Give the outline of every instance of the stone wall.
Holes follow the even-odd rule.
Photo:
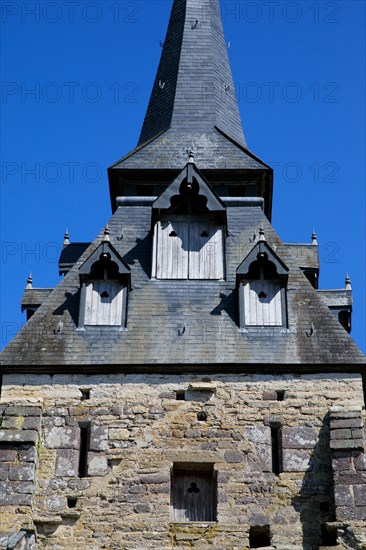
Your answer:
[[[336,516],[343,539],[354,548],[366,548],[366,462],[364,421],[361,410],[346,410],[335,407],[330,416],[332,462],[334,481],[334,491],[336,510]]]
[[[3,507],[2,542],[23,531],[29,536],[36,535],[36,548],[111,549],[229,548],[242,550],[250,546],[250,527],[269,528],[272,546],[282,550],[313,549],[329,542],[327,532],[344,527],[334,501],[332,459],[330,447],[329,408],[336,406],[340,409],[361,408],[364,402],[360,376],[329,375],[235,375],[206,377],[189,375],[21,376],[3,376],[2,409],[5,414],[0,435],[8,444],[12,433],[33,432],[31,441],[21,440],[25,452],[31,448],[37,450],[29,464],[35,474],[35,491],[29,494],[27,503],[15,502]],[[171,523],[171,480],[173,465],[183,464],[200,469],[205,465],[213,465],[217,487],[217,522]],[[86,459],[86,476],[80,477],[80,448],[81,428],[90,427]],[[281,473],[273,473],[273,429],[281,427],[279,457]],[[9,453],[8,471],[25,468],[25,454]],[[41,415],[41,424],[29,425]]]
[[[37,450],[40,440],[41,414],[41,406],[12,406],[0,405],[0,506],[1,513],[0,548],[12,548],[31,549],[35,548],[35,543],[33,517],[33,509],[35,493],[35,481],[38,458]]]

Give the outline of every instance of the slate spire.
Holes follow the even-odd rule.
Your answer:
[[[159,65],[139,141],[139,146],[169,128],[184,133],[188,132],[204,134],[214,130],[215,126],[239,144],[245,146],[245,142],[228,56],[223,30],[219,0],[174,0],[167,32]]]

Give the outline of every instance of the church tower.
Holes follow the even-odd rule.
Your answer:
[[[0,546],[17,549],[116,549],[255,548],[298,549],[366,547],[366,468],[364,387],[366,358],[351,338],[352,289],[348,276],[343,290],[318,290],[319,258],[316,234],[308,244],[284,244],[271,224],[273,170],[249,149],[243,131],[224,37],[219,0],[174,0],[161,57],[137,147],[108,169],[112,215],[93,243],[75,243],[66,232],[59,265],[63,279],[55,289],[35,289],[30,276],[21,303],[28,321],[1,354],[0,447]]]

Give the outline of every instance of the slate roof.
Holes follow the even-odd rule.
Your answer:
[[[138,145],[144,143],[169,127],[179,132],[198,133],[210,133],[215,125],[239,143],[245,146],[245,141],[224,37],[219,0],[174,0],[168,28],[160,61]]]
[[[210,169],[270,169],[267,165],[249,151],[245,140],[224,35],[219,0],[174,0],[167,32],[160,61],[138,144],[134,150],[113,165],[111,169],[131,168],[148,169],[180,169],[187,159],[187,151],[193,150],[197,164],[201,170]]]
[[[78,316],[80,292],[79,268],[102,241],[104,232],[92,243],[65,277],[1,354],[1,365],[32,365],[35,370],[60,365],[65,372],[77,365],[124,365],[126,370],[133,370],[136,365],[209,365],[221,369],[233,364],[240,367],[266,363],[269,367],[301,364],[332,365],[366,364],[366,358],[330,311],[321,296],[312,287],[298,266],[297,259],[292,257],[287,246],[282,243],[259,206],[227,207],[228,233],[226,240],[226,265],[227,281],[204,281],[151,280],[150,276],[152,252],[151,217],[151,206],[126,206],[118,208],[109,223],[111,242],[131,269],[131,291],[128,296],[127,330],[110,327],[88,327],[84,330],[78,329]],[[254,328],[244,332],[238,328],[238,297],[236,288],[236,269],[253,248],[253,235],[258,236],[260,226],[264,227],[266,240],[289,269],[287,301],[288,305],[288,328]],[[58,321],[62,321],[62,330],[57,333]],[[123,233],[123,240],[117,239]]]
[[[171,127],[145,144],[139,146],[112,166],[111,169],[180,169],[187,162],[187,151],[193,150],[195,157],[195,161],[200,170],[234,170],[247,169],[254,170],[258,169],[271,171],[271,168],[257,157],[244,146],[231,139],[214,125],[210,131],[206,130],[178,131]]]
[[[71,243],[65,246],[64,247],[61,252],[58,264],[59,266],[59,275],[67,273],[72,266],[73,266],[90,244],[91,243],[75,242],[76,243]]]
[[[42,303],[49,295],[53,289],[51,288],[26,288],[22,297],[21,302],[21,310],[23,311],[29,307],[39,307]]]
[[[300,268],[318,266],[314,250],[283,244],[263,212],[260,199],[238,202],[233,198],[227,201],[227,233],[225,245],[225,264],[226,280],[151,280],[152,240],[152,205],[141,200],[139,205],[122,201],[109,222],[110,241],[131,272],[126,329],[115,327],[79,327],[80,269],[103,241],[104,231],[89,245],[82,243],[67,246],[61,254],[60,267],[66,275],[0,355],[1,370],[5,372],[27,369],[33,372],[58,370],[73,373],[82,366],[90,367],[89,372],[116,367],[131,371],[143,365],[147,371],[166,366],[168,372],[178,368],[198,370],[203,365],[209,369],[248,368],[258,365],[261,372],[284,371],[286,366],[319,365],[318,371],[338,365],[341,370],[366,363],[366,358],[329,309],[326,301],[311,285]],[[223,35],[218,0],[174,0],[172,14],[160,64],[138,147],[111,168],[117,179],[124,172],[177,170],[171,182],[186,165],[188,149],[194,151],[196,165],[210,184],[210,174],[250,170],[259,171],[268,185],[266,212],[270,212],[272,170],[247,149],[241,127]],[[289,270],[287,293],[288,327],[255,327],[244,330],[239,329],[238,295],[235,271],[255,246],[260,227],[264,228],[266,241]]]
[[[290,243],[286,243],[285,245],[288,249],[290,254],[297,259],[299,267],[306,269],[306,268],[310,269],[319,270],[320,265],[319,256],[319,250],[317,245],[310,244]]]
[[[353,302],[352,294],[352,290],[342,289],[332,289],[328,290],[317,290],[318,294],[322,297],[330,308],[335,308],[348,307],[352,306]]]

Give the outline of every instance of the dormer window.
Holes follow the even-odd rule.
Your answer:
[[[129,269],[127,265],[114,248],[106,238],[103,242],[79,270],[80,277],[82,285],[81,290],[80,308],[79,317],[79,327],[105,326],[126,327],[127,303],[129,284]]]
[[[224,241],[226,222],[226,210],[219,198],[205,181],[193,163],[188,163],[182,172],[155,202],[153,206],[153,229],[154,233],[152,265],[152,277],[158,279],[220,280],[224,278]]]
[[[253,249],[237,270],[237,274],[239,289],[239,304],[240,328],[261,327],[287,327],[286,289],[288,269],[263,239]]]
[[[156,222],[154,230],[153,265],[152,272],[155,279],[224,279],[223,226],[213,223],[209,219],[203,220],[198,217],[185,215],[175,216],[170,215]]]

